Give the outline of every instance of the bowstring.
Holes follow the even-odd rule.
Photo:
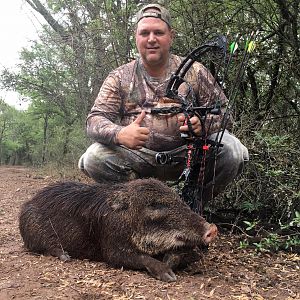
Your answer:
[[[202,156],[199,174],[198,179],[198,183],[201,186],[200,191],[200,201],[197,200],[196,211],[202,215],[203,215],[203,195],[204,189],[205,173],[207,153],[208,151],[203,147],[207,146],[207,142],[208,134],[214,122],[214,117],[212,114],[209,123],[209,124],[205,130],[205,135],[202,140],[203,140],[202,147]],[[222,65],[226,71],[225,65],[226,61],[226,46],[224,51],[221,55],[217,53],[218,57],[217,68],[214,72],[213,80],[214,79],[213,85],[214,89],[217,85],[220,87],[217,95],[213,91],[210,95],[207,103],[211,103],[211,102],[214,97],[214,107],[217,108],[218,100],[223,89],[224,80],[226,72],[225,71],[221,80],[221,84],[219,84],[218,79],[219,72],[222,67]],[[212,193],[213,195],[213,190],[215,179],[216,161],[217,160],[213,158],[214,161],[213,166],[214,171],[212,181],[213,179]],[[203,123],[206,124],[208,112],[206,112]],[[216,158],[216,151],[214,151],[214,145],[211,145],[213,154]],[[206,79],[208,80],[208,78],[211,73],[207,67],[207,75]],[[211,60],[214,66],[216,62]],[[212,55],[216,54],[213,51]],[[218,148],[220,146],[216,144]]]
[[[214,149],[213,156],[213,172],[212,181],[211,194],[210,201],[212,202],[214,198],[215,181],[216,175],[217,158],[224,132],[226,128],[227,124],[222,128],[222,122],[221,124],[220,129],[222,129],[217,132],[217,134],[215,138],[216,149]],[[229,71],[230,67],[233,57],[233,55],[235,51],[231,51],[226,64],[226,60],[227,56],[225,51],[224,60],[224,65],[225,65],[223,77],[222,78],[220,88],[221,86],[220,94],[223,90],[224,93],[224,89]],[[237,34],[234,41],[234,47],[238,42],[241,37],[241,35]],[[230,100],[228,98],[228,103],[226,107],[226,110],[223,117],[222,121],[223,122],[229,103]],[[221,130],[222,131],[221,138],[218,140],[219,135]]]
[[[238,87],[239,87],[245,72],[245,70],[249,60],[251,51],[249,51],[247,43],[251,41],[256,40],[255,39],[259,31],[255,32],[257,33],[251,32],[250,36],[246,40],[246,45],[244,49],[244,52],[241,63],[240,63],[236,77],[234,81],[234,84],[229,94],[227,107],[221,124],[221,129],[216,136],[215,141],[217,145],[217,148],[215,152],[214,159],[213,179],[215,179],[216,173],[216,166],[217,156],[221,142],[223,138],[227,125],[229,121],[231,111],[237,95]],[[229,69],[235,51],[230,51],[230,55],[229,57],[227,66],[225,70],[226,76],[224,73],[224,83],[226,82],[226,78],[228,74]],[[241,38],[241,35],[236,35],[236,38],[234,42],[234,48]],[[212,187],[212,191],[211,198],[213,198],[215,183],[213,180]],[[221,132],[220,140],[218,140],[220,132]]]

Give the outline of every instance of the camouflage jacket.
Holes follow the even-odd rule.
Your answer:
[[[130,124],[143,109],[147,112],[143,125],[150,129],[150,137],[146,144],[146,148],[156,151],[166,151],[171,150],[183,145],[186,142],[180,136],[178,115],[174,114],[163,115],[157,114],[151,114],[151,108],[182,105],[176,100],[170,99],[165,97],[166,88],[171,75],[177,70],[183,58],[175,55],[170,55],[169,62],[165,78],[161,79],[150,77],[145,70],[139,58],[127,64],[121,66],[109,74],[103,84],[92,108],[87,118],[87,135],[97,142],[110,145],[116,143],[116,136],[123,126]],[[228,100],[220,88],[215,84],[212,76],[202,64],[195,62],[184,77],[192,88],[194,96],[198,101],[200,106],[213,105],[217,96],[218,101],[224,106]],[[209,134],[214,132],[220,128],[221,117],[220,115],[209,116],[206,120],[206,124],[209,124]],[[190,95],[188,84],[184,83],[179,87],[179,95]]]

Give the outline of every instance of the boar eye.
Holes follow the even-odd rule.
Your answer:
[[[151,209],[156,210],[164,209],[168,208],[168,205],[164,203],[156,203],[158,202],[154,203],[156,202],[152,203],[151,202],[150,207]]]

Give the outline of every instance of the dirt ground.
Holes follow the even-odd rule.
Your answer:
[[[265,253],[261,254],[249,249],[239,249],[238,236],[234,236],[222,234],[210,247],[208,252],[205,256],[205,265],[202,272],[194,274],[182,271],[178,273],[178,281],[173,283],[165,283],[152,278],[145,272],[117,269],[113,269],[104,263],[87,261],[74,260],[65,264],[54,257],[38,256],[27,252],[24,248],[18,228],[18,215],[21,204],[32,197],[36,191],[58,178],[42,175],[31,169],[20,167],[12,167],[0,166],[0,300],[13,299],[113,299],[119,300],[132,299],[174,299],[178,300],[213,299],[257,299],[300,299],[300,255],[288,253],[269,254]]]

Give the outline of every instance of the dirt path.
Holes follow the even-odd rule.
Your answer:
[[[237,237],[221,235],[211,247],[205,259],[205,270],[200,274],[178,273],[178,281],[174,283],[163,283],[152,278],[145,272],[137,272],[110,268],[104,263],[74,260],[68,263],[63,263],[52,257],[37,256],[27,252],[23,247],[18,228],[18,214],[21,204],[28,199],[40,188],[55,180],[51,177],[39,176],[32,170],[20,167],[1,167],[0,168],[0,300],[13,299],[113,299],[119,300],[132,299],[174,299],[178,300],[215,299],[257,299],[300,299],[300,255],[283,253],[273,254],[258,254],[254,251],[238,249],[238,242]]]

